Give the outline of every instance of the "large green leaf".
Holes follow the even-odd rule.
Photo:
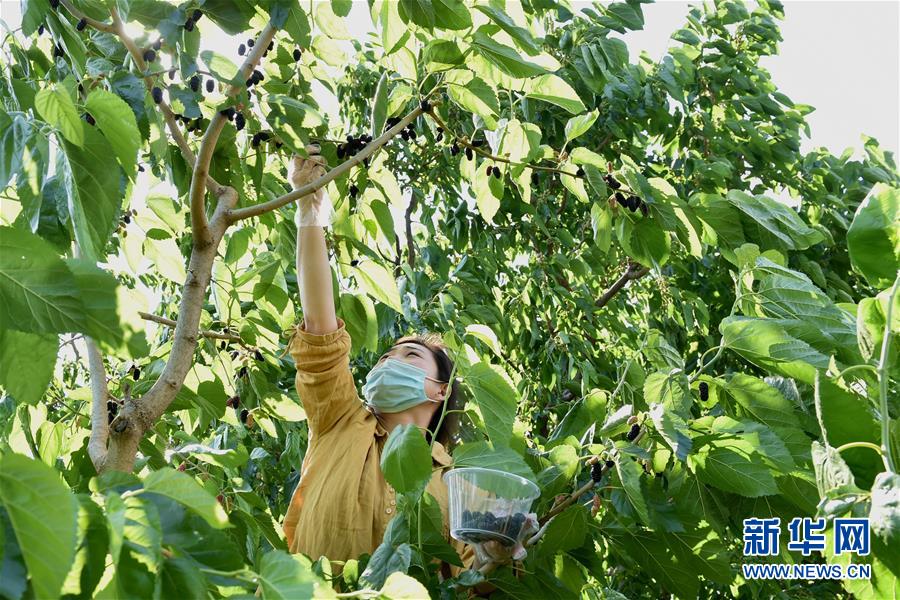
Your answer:
[[[554,518],[548,526],[539,546],[539,551],[546,556],[551,556],[559,552],[573,549],[582,545],[587,529],[589,516],[587,509],[583,506],[577,504],[568,508]]]
[[[289,554],[280,550],[273,550],[262,554],[260,562],[259,579],[262,590],[262,597],[266,600],[291,600],[297,598],[312,598],[314,594],[316,577],[304,556],[296,554]]]
[[[567,122],[565,128],[566,140],[570,141],[582,135],[587,132],[597,119],[600,112],[596,109],[571,118]]]
[[[7,511],[28,570],[36,598],[58,598],[64,581],[75,556],[77,536],[78,502],[56,471],[40,462],[9,452],[0,458],[0,498]]]
[[[0,329],[0,384],[18,403],[37,404],[43,396],[52,379],[59,345],[58,336],[52,333],[42,334],[24,332],[8,329]]]
[[[387,482],[398,492],[402,494],[417,494],[422,491],[429,480],[432,468],[432,461],[430,449],[422,431],[414,424],[402,424],[393,429],[382,451],[381,462],[381,468]]]
[[[377,316],[374,305],[368,296],[360,294],[342,293],[340,299],[340,316],[344,321],[351,338],[353,354],[357,354],[362,348],[373,352],[377,349],[378,335],[378,325]]]
[[[68,259],[66,263],[75,278],[83,305],[88,334],[96,341],[107,344],[110,348],[119,349],[122,345],[124,333],[121,326],[120,312],[117,301],[117,281],[112,274],[99,268],[91,262],[83,259]]]
[[[435,24],[435,12],[431,0],[399,0],[398,8],[400,17],[406,22],[411,22],[422,27],[429,28],[433,28]]]
[[[102,135],[90,127],[85,132],[83,147],[65,142],[64,180],[68,198],[69,213],[72,217],[76,239],[81,249],[83,257],[97,262],[106,259],[106,248],[116,224],[116,217],[123,199],[121,189],[122,175],[111,146]]]
[[[207,491],[190,476],[170,468],[164,468],[153,472],[144,479],[144,489],[170,498],[180,503],[200,516],[211,526],[218,529],[229,527],[228,517],[220,503]]]
[[[730,190],[726,197],[731,204],[745,214],[747,218],[743,219],[744,231],[748,238],[757,243],[762,248],[775,248],[789,250],[803,250],[824,239],[822,234],[806,225],[797,213],[783,203],[763,195],[752,195],[740,190]]]
[[[495,24],[508,33],[520,48],[531,55],[535,55],[540,52],[540,48],[529,31],[523,27],[516,25],[510,17],[505,12],[487,4],[476,4],[475,8],[489,17]]]
[[[447,90],[451,99],[464,109],[480,116],[490,128],[496,127],[498,114],[500,109],[495,90],[470,72],[463,70],[453,70],[447,72],[445,77],[448,84]]]
[[[710,435],[698,441],[698,435],[694,435],[694,451],[688,458],[688,464],[702,481],[726,491],[749,497],[754,497],[777,494],[778,490],[770,467],[761,461],[757,448],[748,436],[730,431],[733,421],[727,420],[725,430],[712,429]]]
[[[524,91],[528,97],[545,101],[558,106],[573,114],[577,114],[586,110],[585,105],[572,87],[559,76],[551,74],[543,74],[527,82]]]
[[[474,48],[491,63],[510,76],[517,78],[530,77],[547,73],[547,69],[540,65],[526,60],[519,55],[514,49],[496,42],[489,31],[483,26],[476,31],[472,43]],[[581,110],[585,110],[582,104]]]
[[[480,410],[490,440],[496,446],[503,446],[508,445],[512,432],[519,397],[515,388],[502,368],[485,362],[478,362],[471,367],[465,377],[465,381],[474,394],[474,399]]]
[[[120,165],[128,176],[133,178],[135,174],[137,153],[141,143],[141,139],[134,113],[125,101],[115,94],[101,89],[91,90],[86,102],[87,109],[95,120],[98,126],[113,149]]]
[[[32,136],[32,129],[28,121],[19,114],[12,116],[0,110],[0,189],[5,188],[11,179],[20,172],[26,145]]]
[[[607,414],[607,394],[600,390],[592,390],[590,393],[576,401],[570,408],[554,430],[548,439],[548,445],[556,440],[564,440],[569,436],[573,436],[580,440],[592,426],[601,426]]]
[[[403,312],[402,304],[396,281],[390,271],[381,264],[372,260],[363,260],[354,272],[357,282],[362,290],[374,299],[386,305],[399,313]]]
[[[405,573],[409,568],[412,558],[412,548],[407,542],[394,546],[385,541],[373,552],[366,568],[360,576],[360,582],[367,584],[373,588],[380,588],[392,573],[401,572]],[[395,516],[395,520],[401,518]]]
[[[813,348],[805,342],[790,335],[781,320],[771,319],[759,319],[735,316],[723,319],[719,326],[726,347],[733,350],[749,361],[763,368],[770,369],[787,377],[792,377],[809,384],[813,383],[816,369],[828,369],[829,358]]]
[[[432,0],[432,4],[435,12],[435,24],[437,28],[449,30],[461,30],[470,28],[472,25],[472,17],[465,3],[461,0]]]
[[[857,209],[847,235],[848,250],[853,267],[865,277],[872,286],[882,289],[890,286],[900,269],[900,189],[878,182]]]
[[[877,475],[872,488],[871,504],[869,518],[873,534],[882,538],[886,545],[896,548],[900,540],[900,476],[894,473],[882,472]]]
[[[41,117],[51,125],[59,129],[65,139],[76,146],[83,146],[85,134],[84,125],[77,113],[73,102],[66,89],[60,85],[54,85],[53,87],[41,89],[35,96],[35,106]]]
[[[0,227],[0,321],[6,327],[16,327],[32,333],[84,332],[87,328],[83,305],[77,280],[49,243],[31,233],[9,227]]]

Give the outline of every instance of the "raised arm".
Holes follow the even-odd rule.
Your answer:
[[[330,204],[322,188],[314,193],[299,199],[296,222],[298,227],[296,264],[300,298],[306,331],[313,334],[323,334],[335,331],[338,327],[334,304],[331,272],[323,227],[328,223]],[[325,159],[318,154],[319,148],[316,144],[307,147],[310,157],[306,159],[295,155],[293,163],[292,183],[295,190],[325,174]]]

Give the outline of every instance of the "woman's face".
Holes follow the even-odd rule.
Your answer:
[[[409,363],[424,370],[429,378],[425,378],[425,392],[427,397],[434,400],[443,400],[447,385],[439,383],[434,380],[439,380],[438,373],[438,366],[433,354],[426,346],[413,342],[400,342],[394,346],[380,358],[377,364],[381,364],[389,357]]]

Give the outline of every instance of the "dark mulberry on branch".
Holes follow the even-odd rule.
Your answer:
[[[631,428],[626,437],[628,441],[634,441],[640,433],[641,427],[637,424],[632,424]]]
[[[78,22],[76,26],[77,31],[82,31],[86,28],[87,22],[85,18],[81,18]]]
[[[701,382],[698,387],[701,401],[707,401],[709,397],[709,387],[707,382]]]
[[[163,94],[161,88],[155,87],[151,89],[151,94],[154,101],[157,104],[161,103],[163,98]]]

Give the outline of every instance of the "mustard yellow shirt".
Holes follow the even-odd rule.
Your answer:
[[[343,320],[338,319],[338,330],[324,334],[311,334],[305,330],[305,322],[295,326],[287,347],[297,367],[295,382],[299,398],[306,412],[309,429],[309,443],[301,468],[299,482],[293,493],[283,526],[289,550],[306,554],[314,560],[324,555],[331,560],[345,561],[374,551],[381,542],[388,523],[396,513],[396,495],[384,477],[380,468],[381,453],[389,435],[360,399],[349,366],[350,337]],[[439,503],[443,515],[444,535],[468,567],[474,559],[473,549],[449,537],[448,494],[442,476],[453,460],[440,443],[435,442],[432,453],[434,470],[426,489]],[[453,566],[451,573],[455,576],[461,570]]]

